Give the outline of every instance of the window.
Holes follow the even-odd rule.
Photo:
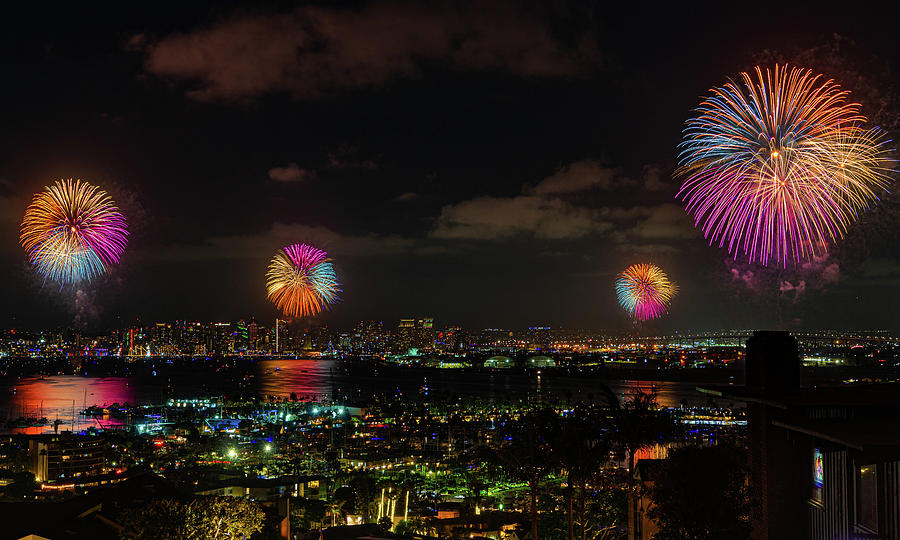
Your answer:
[[[634,538],[638,540],[642,539],[643,511],[642,504],[638,503],[643,500],[636,497],[633,500],[634,532]]]
[[[813,448],[813,465],[812,469],[813,485],[813,500],[819,503],[823,503],[824,471],[824,456],[822,450],[819,448]]]
[[[878,526],[877,503],[878,505],[877,488],[877,466],[874,464],[858,466],[856,478],[856,524],[872,532],[877,532]]]

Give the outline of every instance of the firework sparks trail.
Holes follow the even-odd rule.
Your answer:
[[[287,317],[302,317],[314,315],[338,301],[338,295],[341,291],[332,263],[325,252],[307,244],[293,244],[278,251],[270,263],[266,276],[268,297]]]
[[[699,105],[696,117],[687,121],[680,147],[678,177],[685,178],[678,195],[710,243],[726,248],[735,259],[742,253],[750,263],[768,264],[772,259],[785,267],[789,261],[797,263],[823,255],[831,244],[842,238],[861,213],[874,204],[890,185],[893,160],[887,158],[889,141],[879,129],[867,129],[858,103],[847,102],[848,92],[808,70],[775,65],[774,70],[756,68],[755,76],[742,72],[740,82],[733,81],[711,90],[712,94]]]
[[[59,180],[36,195],[26,210],[21,227],[20,241],[36,271],[45,278],[64,284],[69,284],[92,279],[105,273],[110,265],[119,263],[126,246],[128,234],[126,221],[107,192],[80,180]]]

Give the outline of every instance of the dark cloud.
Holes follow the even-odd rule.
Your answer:
[[[5,223],[13,222],[21,220],[24,208],[23,201],[18,197],[14,195],[8,196],[0,196],[0,222]]]
[[[560,199],[523,195],[515,197],[480,197],[454,205],[444,206],[431,235],[437,238],[496,240],[517,236],[526,236],[548,239],[567,239],[576,238],[608,229],[610,224],[600,221],[595,211],[570,204]]]
[[[376,2],[359,9],[344,7],[302,7],[290,13],[275,14],[235,15],[208,28],[151,40],[142,34],[131,38],[126,47],[146,51],[145,69],[156,76],[189,82],[188,96],[199,101],[227,101],[254,98],[268,93],[287,92],[300,99],[321,98],[331,90],[381,85],[396,77],[417,77],[423,63],[437,63],[461,70],[500,70],[525,77],[562,77],[586,74],[599,62],[592,35],[581,36],[574,45],[567,45],[554,38],[540,16],[522,9],[516,2],[461,3]]]
[[[328,154],[328,159],[325,168],[336,170],[349,169],[360,169],[370,171],[377,170],[378,164],[376,160],[357,157],[358,149],[354,148],[343,149],[336,153],[332,153]]]
[[[312,243],[328,251],[331,255],[350,256],[361,256],[384,255],[411,251],[415,246],[416,240],[395,235],[385,235],[373,234],[353,235],[341,234],[326,227],[301,224],[275,223],[265,231],[250,234],[209,237],[202,245],[178,245],[155,249],[143,253],[139,256],[149,260],[199,260],[267,258],[274,254],[280,247],[300,242]]]
[[[621,169],[608,167],[596,160],[587,159],[576,162],[562,168],[551,176],[546,178],[534,186],[525,190],[536,195],[563,194],[595,188],[604,190],[635,187],[638,183],[633,179],[624,176]]]
[[[630,215],[635,216],[636,220],[632,225],[624,227],[616,232],[616,238],[622,242],[669,241],[688,240],[699,237],[699,233],[682,207],[673,203],[665,203],[654,206],[639,206],[626,211],[618,212],[624,217]]]
[[[4,180],[0,180],[0,250],[5,252],[18,250],[18,238],[19,226],[23,217],[26,204],[24,200],[18,195],[13,184]]]
[[[273,167],[268,172],[269,179],[279,182],[284,182],[288,183],[293,182],[298,182],[304,180],[315,178],[315,172],[301,168],[297,163],[291,163],[283,167]]]
[[[900,261],[895,259],[873,258],[863,262],[861,269],[861,278],[868,280],[886,280],[895,282],[900,281]]]
[[[603,233],[623,248],[638,250],[645,244],[657,249],[667,250],[665,244],[693,239],[699,236],[683,209],[673,203],[594,207],[582,200],[581,194],[593,190],[602,191],[624,189],[640,194],[641,190],[659,191],[661,184],[659,167],[646,167],[640,181],[624,176],[621,170],[604,166],[596,160],[581,160],[565,167],[536,184],[524,186],[521,195],[510,197],[483,196],[443,207],[432,232],[432,237],[499,240],[517,236],[551,239],[572,239]]]
[[[406,202],[414,200],[419,196],[413,192],[405,192],[396,196],[394,199],[395,202]]]
[[[672,181],[664,177],[664,171],[659,165],[646,165],[641,176],[641,186],[644,191],[651,192],[674,192],[675,187]]]

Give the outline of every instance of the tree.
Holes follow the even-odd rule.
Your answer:
[[[608,488],[591,493],[588,504],[587,522],[582,525],[586,537],[590,539],[606,540],[608,538],[617,538],[621,536],[622,530],[627,522],[627,498],[625,490],[617,488]]]
[[[394,533],[399,536],[410,536],[423,528],[423,524],[418,520],[400,520],[394,527]]]
[[[688,447],[672,451],[652,479],[653,483],[648,492],[653,505],[648,512],[648,516],[657,521],[659,532],[653,537],[657,540],[737,540],[749,537],[749,490],[747,486],[746,456],[744,451],[728,446]]]
[[[361,516],[364,523],[371,523],[373,500],[372,496],[375,482],[367,473],[359,473],[351,480],[350,484],[355,493],[355,498],[354,505],[356,513]]]
[[[205,497],[192,501],[187,507],[187,522],[200,533],[196,538],[223,539],[247,538],[262,528],[265,516],[263,510],[254,502],[244,499],[229,497]]]
[[[574,514],[574,503],[577,485],[581,498],[579,513],[582,526],[581,539],[585,539],[585,506],[587,482],[599,466],[608,461],[610,448],[607,435],[605,416],[597,406],[579,406],[558,424],[558,429],[554,434],[552,449],[554,464],[566,478],[567,538],[571,540],[575,539]]]
[[[553,409],[545,408],[527,414],[518,421],[508,423],[503,432],[500,445],[495,448],[485,449],[484,456],[486,460],[499,465],[511,477],[526,482],[529,490],[532,540],[538,540],[538,500],[540,485],[552,470],[553,466],[551,449],[554,435],[558,430],[559,417]]]
[[[622,407],[613,410],[614,437],[619,448],[626,453],[629,465],[629,471],[634,471],[636,452],[670,441],[675,433],[676,424],[666,411],[660,409],[656,399],[655,389],[647,393],[640,388],[636,388]]]
[[[186,505],[176,500],[162,499],[151,501],[144,506],[123,511],[118,520],[123,527],[121,537],[125,539],[147,540],[160,539],[189,538],[188,525],[186,521]]]
[[[0,476],[10,478],[14,481],[6,486],[1,491],[5,496],[15,499],[22,499],[33,495],[33,493],[38,487],[34,474],[29,472],[19,471],[0,470]]]
[[[169,499],[153,500],[144,506],[124,511],[118,519],[123,528],[121,534],[122,538],[145,540],[157,539],[214,540],[242,539],[247,538],[263,528],[265,514],[256,502],[230,497],[202,497],[187,503]]]
[[[383,534],[390,530],[393,523],[390,516],[382,516],[378,521],[377,525],[379,530]]]
[[[314,499],[298,498],[292,499],[291,518],[291,528],[299,530],[306,531],[321,525],[326,516],[327,504],[323,501]]]

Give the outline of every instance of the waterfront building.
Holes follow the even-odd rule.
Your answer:
[[[105,469],[104,441],[98,437],[47,434],[33,437],[28,442],[28,452],[31,472],[35,475],[36,482],[51,484],[66,484],[84,480],[88,477],[102,475]]]
[[[526,367],[533,368],[541,368],[556,367],[556,363],[554,359],[548,356],[540,355],[529,357],[526,363]]]
[[[498,369],[514,367],[514,363],[510,357],[504,356],[493,356],[484,361],[484,368]]]

